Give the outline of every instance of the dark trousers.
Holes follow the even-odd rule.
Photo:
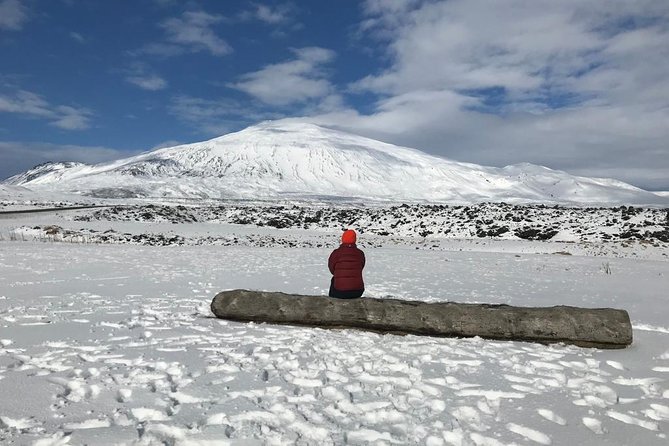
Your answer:
[[[360,290],[337,290],[334,286],[334,277],[331,281],[329,292],[329,296],[335,298],[348,299],[357,298],[361,297],[364,292],[364,289]]]

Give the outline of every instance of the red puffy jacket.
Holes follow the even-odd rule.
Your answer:
[[[334,288],[340,291],[359,290],[364,290],[364,285],[362,271],[365,265],[365,254],[353,244],[341,244],[340,247],[334,250],[329,257],[328,265],[330,271],[334,277]]]

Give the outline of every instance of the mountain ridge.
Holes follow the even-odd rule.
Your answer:
[[[497,168],[459,162],[313,124],[284,120],[264,122],[239,131],[205,141],[154,150],[131,157],[94,165],[78,163],[61,163],[43,164],[6,180],[2,184],[21,186],[36,190],[52,190],[104,198],[142,198],[152,197],[175,198],[251,199],[300,198],[354,198],[385,201],[475,202],[494,201],[567,203],[650,204],[667,203],[667,199],[617,180],[574,176],[564,172],[526,163]]]

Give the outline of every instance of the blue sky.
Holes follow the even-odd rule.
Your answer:
[[[483,0],[245,1],[120,0],[116,1],[54,0],[0,0],[0,179],[45,161],[72,160],[95,163],[159,147],[208,139],[268,119],[297,118],[412,147],[460,161],[499,166],[528,161],[586,176],[614,177],[648,189],[669,189],[669,2],[662,0],[621,1],[567,0],[510,0],[492,3]]]

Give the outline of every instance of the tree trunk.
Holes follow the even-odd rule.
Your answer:
[[[478,337],[500,340],[574,344],[578,346],[615,349],[626,347],[632,343],[632,329],[628,313],[623,310],[607,308],[594,309],[565,306],[545,307],[517,307],[506,305],[445,303],[430,303],[392,299],[361,298],[357,299],[338,299],[320,296],[293,295],[284,293],[241,290],[223,291],[215,296],[211,304],[212,311],[217,317],[231,320],[314,326],[326,328],[353,328],[385,333],[408,334],[449,337]]]

